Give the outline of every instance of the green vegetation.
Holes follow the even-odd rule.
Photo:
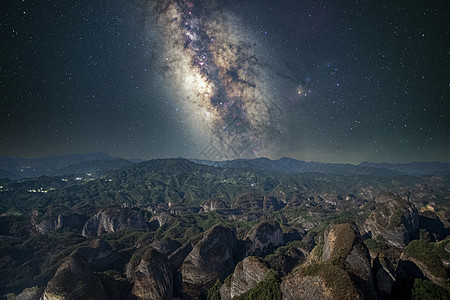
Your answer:
[[[445,253],[447,252],[442,248],[445,243],[444,242],[438,243],[430,243],[426,241],[420,240],[415,240],[408,244],[408,245],[405,249],[405,253],[406,255],[423,263],[427,268],[429,272],[435,276],[446,278],[448,273],[442,264],[441,255],[445,255],[445,257],[449,257]],[[449,238],[445,239],[448,240]]]
[[[359,294],[348,274],[348,273],[339,267],[331,263],[318,263],[316,264],[312,264],[299,270],[300,274],[303,276],[318,276],[323,279],[325,284],[331,291],[333,299],[354,299],[358,298]]]
[[[385,252],[388,248],[388,246],[386,242],[379,241],[371,238],[364,241],[364,242],[369,250],[371,251],[378,252]],[[380,236],[382,237],[381,234]]]
[[[390,218],[387,226],[386,229],[392,229],[401,225],[402,223],[403,214],[403,210],[401,209],[396,209]]]
[[[440,300],[438,299],[445,300],[450,299],[450,297],[446,290],[439,286],[428,280],[424,280],[416,278],[413,285],[412,292],[412,299],[415,300]]]
[[[264,299],[281,300],[280,279],[272,270],[266,276],[264,280],[258,283],[254,288],[238,297],[235,299],[242,300],[249,300]]]
[[[354,243],[357,237],[354,231],[349,224],[339,224],[334,226],[332,230],[334,234],[336,241],[333,251],[331,254],[330,259],[334,265],[338,266],[343,267],[344,261],[352,249]]]
[[[221,284],[220,280],[217,280],[215,284],[208,290],[207,295],[207,300],[219,300],[221,299],[220,294],[220,288],[222,284]]]

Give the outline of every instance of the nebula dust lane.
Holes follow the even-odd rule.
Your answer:
[[[185,111],[189,112],[190,123],[194,123],[193,129],[207,137],[216,150],[212,158],[217,159],[269,155],[271,151],[270,140],[272,136],[282,131],[282,109],[273,99],[270,90],[270,83],[264,78],[265,68],[259,61],[254,49],[254,42],[240,30],[239,21],[228,12],[209,3],[189,1],[152,1],[148,3],[150,12],[155,18],[157,23],[147,26],[156,26],[163,44],[159,59],[164,65],[165,75],[172,89],[176,89]]]

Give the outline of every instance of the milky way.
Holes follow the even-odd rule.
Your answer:
[[[270,156],[274,150],[272,139],[283,131],[282,116],[283,110],[272,98],[270,84],[266,75],[267,68],[259,62],[255,49],[256,42],[252,40],[251,34],[242,29],[238,19],[225,10],[210,3],[199,3],[192,1],[152,1],[148,3],[149,11],[156,23],[146,25],[158,30],[158,36],[162,45],[158,58],[162,63],[165,77],[171,89],[175,89],[192,130],[208,139],[208,146],[203,153],[207,158],[216,159],[257,156]]]

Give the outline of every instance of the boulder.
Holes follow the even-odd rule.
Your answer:
[[[212,228],[206,232],[202,240],[200,240],[186,258],[181,266],[181,270],[183,291],[192,298],[197,297],[214,285],[217,279],[224,280],[234,269],[234,257],[237,246],[237,240],[234,232],[226,227],[218,225]]]
[[[265,262],[269,265],[270,269],[274,270],[281,276],[285,276],[289,274],[294,268],[301,264],[305,262],[308,253],[304,250],[302,250],[292,246],[283,246],[285,247],[280,247],[276,250],[274,254],[265,257]]]
[[[175,240],[171,239],[164,239],[162,240],[153,242],[151,245],[151,247],[164,254],[169,255],[183,245],[179,242]]]

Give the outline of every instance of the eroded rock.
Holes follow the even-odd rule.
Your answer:
[[[181,267],[182,283],[184,292],[191,297],[196,297],[209,288],[214,285],[217,279],[224,280],[234,269],[234,255],[236,251],[237,240],[235,234],[228,228],[220,225],[212,228],[206,232],[202,240],[198,242],[186,258]]]
[[[101,280],[90,269],[87,262],[82,255],[76,254],[72,256],[65,262],[61,264],[56,273],[47,285],[43,294],[42,299],[47,300],[58,300],[63,299],[67,300],[86,299],[106,299],[106,297]]]
[[[260,282],[264,280],[269,271],[269,269],[260,262],[257,258],[253,257],[246,257],[245,259],[238,263],[231,278],[228,282],[224,284],[220,290],[221,298],[223,300],[233,299],[233,298],[241,295],[250,290],[254,287]]]
[[[263,254],[266,249],[271,246],[274,247],[281,245],[283,242],[283,233],[281,228],[278,222],[272,221],[268,222],[263,222],[256,225],[251,229],[247,236],[246,241],[246,256],[254,255],[258,256]]]
[[[135,284],[134,285],[131,293],[138,299],[171,299],[173,292],[173,278],[172,269],[165,254],[161,253],[152,248],[146,251],[134,273]]]
[[[412,235],[416,233],[419,227],[419,221],[418,212],[414,205],[406,199],[393,194],[386,194],[376,198],[377,207],[369,216],[363,226],[364,231],[368,233],[373,238],[381,236],[385,239],[387,243],[399,248],[405,247],[411,239]]]
[[[85,223],[82,233],[83,236],[99,236],[105,233],[112,233],[127,229],[147,229],[147,224],[143,215],[139,211],[129,208],[117,206],[111,206],[102,209]]]

